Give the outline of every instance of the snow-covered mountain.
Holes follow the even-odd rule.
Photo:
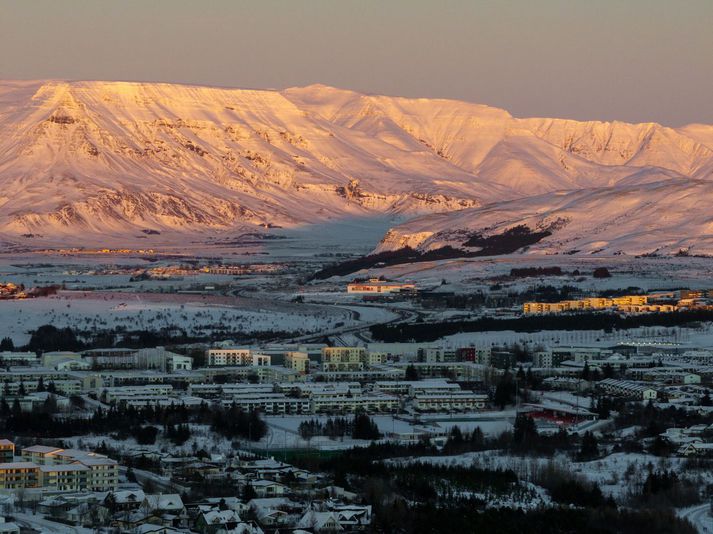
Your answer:
[[[713,196],[713,180],[676,179],[648,183],[551,193],[454,212],[420,217],[390,230],[378,247],[377,252],[400,249],[407,246],[423,252],[449,246],[474,255],[491,246],[505,246],[516,237],[517,250],[537,254],[605,254],[609,255],[688,254],[713,255],[713,213],[710,209],[710,200]]]
[[[704,188],[713,168],[713,127],[698,124],[675,130],[655,124],[581,122],[552,119],[515,119],[503,110],[458,101],[371,96],[319,85],[278,91],[242,90],[153,83],[26,81],[0,83],[0,235],[4,242],[30,246],[49,242],[79,245],[143,242],[179,242],[187,236],[206,236],[278,226],[284,227],[370,214],[398,213],[406,216],[456,212],[452,217],[428,215],[411,223],[428,234],[439,232],[438,224],[482,227],[475,220],[498,209],[491,203],[504,201],[503,210],[555,204],[545,198],[588,198],[596,187],[616,198],[617,189],[650,191],[668,184],[673,188]],[[413,232],[397,227],[381,248],[389,248]]]

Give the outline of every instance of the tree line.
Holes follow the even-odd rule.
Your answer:
[[[580,313],[549,315],[535,315],[509,319],[496,319],[489,316],[471,320],[386,324],[374,325],[370,327],[371,335],[375,340],[385,342],[429,342],[447,336],[465,332],[503,331],[512,330],[518,332],[536,332],[546,330],[598,330],[611,331],[615,329],[623,330],[649,326],[658,326],[669,327],[680,326],[684,327],[697,323],[713,321],[713,310],[684,310],[670,313],[653,313],[625,316],[614,313]]]

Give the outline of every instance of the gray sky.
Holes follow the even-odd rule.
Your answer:
[[[502,107],[516,116],[543,116],[606,120],[655,121],[674,126],[692,122],[713,123],[713,0],[500,0],[489,2],[474,0],[253,0],[0,0],[0,79],[34,79],[47,78],[164,81],[255,88],[280,88],[317,82],[366,92],[398,95],[455,98]]]

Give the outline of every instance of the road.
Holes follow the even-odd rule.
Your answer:
[[[677,511],[678,516],[686,519],[693,524],[700,534],[709,534],[713,533],[713,517],[710,512],[711,508],[711,503],[707,503],[701,505]]]
[[[169,493],[187,493],[190,489],[174,483],[169,479],[152,472],[135,468],[132,468],[136,481],[143,486],[148,481],[151,483],[156,491],[154,492]],[[120,466],[120,473],[125,477],[128,470],[125,466]]]
[[[328,331],[325,331],[318,334],[310,334],[291,339],[292,343],[303,343],[318,342],[326,337],[330,337],[339,336],[345,334],[352,334],[358,337],[364,341],[369,341],[369,339],[363,336],[362,332],[369,330],[371,326],[413,321],[421,318],[422,314],[416,311],[384,306],[379,306],[371,305],[371,307],[376,307],[384,309],[398,316],[387,321],[378,321],[356,325],[342,327]],[[346,306],[333,305],[336,307],[340,307],[352,311]],[[359,306],[365,306],[360,303]]]
[[[43,516],[24,513],[13,513],[14,522],[22,528],[26,528],[34,530],[41,533],[84,534],[92,534],[94,530],[81,527],[75,527],[47,520]]]

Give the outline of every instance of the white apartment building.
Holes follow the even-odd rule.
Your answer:
[[[16,365],[20,364],[25,365],[30,365],[39,363],[37,356],[34,352],[28,351],[29,352],[6,351],[2,351],[0,354],[0,362],[2,362],[3,366],[10,365]]]
[[[397,397],[386,395],[357,395],[349,397],[319,396],[313,396],[311,399],[311,405],[312,413],[353,413],[362,411],[367,413],[380,412],[396,412],[399,408],[399,401]]]
[[[471,392],[461,391],[460,392],[438,393],[421,393],[417,394],[413,397],[414,403],[414,408],[420,411],[454,411],[481,410],[485,409],[488,400],[488,396],[483,394],[476,394]]]
[[[206,353],[207,361],[208,366],[267,366],[271,365],[271,356],[257,353],[254,349],[248,348],[221,348],[219,349],[208,349]]]
[[[267,394],[263,393],[244,393],[222,401],[223,405],[228,406],[234,405],[246,411],[257,410],[269,415],[296,414],[305,414],[312,413],[310,399],[290,397],[279,393],[271,393]]]

